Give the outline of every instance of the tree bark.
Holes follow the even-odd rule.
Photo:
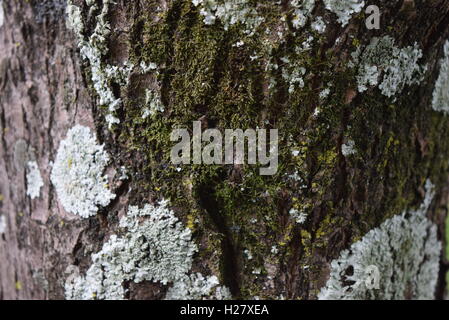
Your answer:
[[[257,12],[265,18],[254,36],[244,33],[249,21],[237,23],[225,30],[223,20],[211,25],[205,24],[199,8],[189,0],[115,1],[106,16],[112,31],[107,40],[107,54],[101,58],[104,64],[123,66],[128,60],[138,67],[142,62],[158,64],[157,73],[144,74],[133,69],[126,84],[111,83],[113,93],[124,102],[114,113],[120,122],[109,129],[105,117],[109,111],[100,104],[89,61],[81,59],[77,35],[66,27],[66,2],[62,0],[21,1],[3,0],[4,22],[0,29],[0,195],[0,215],[6,219],[6,230],[0,237],[0,299],[63,299],[68,267],[75,265],[84,273],[91,264],[91,256],[100,250],[110,236],[119,232],[118,219],[126,214],[129,205],[141,206],[166,199],[182,223],[190,228],[199,250],[195,256],[192,272],[217,275],[221,283],[229,288],[234,298],[315,299],[329,278],[330,264],[344,250],[389,219],[410,208],[417,208],[424,198],[426,179],[436,185],[436,194],[427,216],[438,228],[438,239],[446,246],[445,224],[449,194],[449,121],[447,115],[432,110],[432,94],[439,74],[444,44],[449,38],[449,2],[442,0],[366,1],[381,8],[381,30],[366,30],[364,13],[354,14],[348,25],[342,26],[320,0],[302,28],[295,28],[291,1],[258,1]],[[50,177],[59,146],[69,129],[78,124],[89,127],[111,156],[108,173],[127,167],[128,180],[112,179],[110,185],[117,197],[94,217],[83,219],[66,211],[61,204]],[[178,172],[170,162],[170,131],[179,127],[192,129],[192,121],[202,121],[203,128],[240,129],[256,128],[279,129],[279,170],[275,176],[260,176],[257,168],[247,165],[185,166]],[[418,45],[423,54],[419,64],[428,65],[422,82],[405,87],[394,99],[385,97],[377,87],[358,93],[355,72],[348,66],[353,52],[369,45],[373,37],[393,37],[398,48]],[[126,282],[128,299],[162,299],[170,285]],[[37,200],[27,196],[27,163],[37,161],[44,183]],[[154,117],[142,118],[147,88],[159,92],[164,111]],[[289,64],[305,66],[304,85],[291,91],[283,73]],[[81,9],[85,28],[83,36],[92,34],[99,8],[91,13],[84,0],[72,3]],[[449,258],[442,252],[435,298],[444,299]],[[311,32],[311,22],[320,16],[328,23],[324,34]],[[297,54],[293,49],[303,45],[310,33],[316,36],[308,52]],[[308,215],[305,223],[299,224],[290,216],[293,208]],[[356,153],[348,155],[341,149],[354,142]],[[323,100],[319,93],[331,87],[331,94]],[[290,179],[296,172],[301,179]]]

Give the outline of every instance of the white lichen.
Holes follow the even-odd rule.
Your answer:
[[[80,35],[81,35],[84,30],[84,25],[82,19],[82,15],[81,10],[78,6],[73,5],[69,2],[66,8],[66,12],[67,16],[66,22],[67,28],[75,32],[75,34]]]
[[[380,74],[379,70],[377,66],[366,65],[360,69],[360,73],[357,79],[358,81],[358,88],[359,92],[363,92],[367,90],[369,86],[373,87],[377,85],[378,85],[379,78]]]
[[[295,59],[293,60],[287,57],[281,57],[282,64],[282,76],[283,80],[287,83],[288,87],[288,91],[291,95],[294,91],[299,88],[304,88],[305,84],[304,77],[307,71],[305,67],[300,63],[300,61]],[[274,71],[280,67],[276,64],[272,63],[267,66],[267,70]],[[273,82],[271,89],[275,84]]]
[[[427,192],[423,204],[416,210],[409,210],[384,222],[380,227],[371,231],[360,240],[352,245],[349,250],[344,250],[339,257],[331,263],[331,274],[326,286],[320,291],[319,299],[383,299],[387,300],[418,299],[433,299],[437,282],[439,267],[439,261],[442,247],[437,238],[437,226],[427,218],[427,212],[434,196],[434,186],[428,181],[426,185]],[[379,270],[378,289],[367,286],[367,271],[373,268]]]
[[[194,254],[198,249],[191,239],[191,230],[183,227],[181,223],[167,206],[167,202],[163,201],[157,206],[146,204],[142,209],[130,205],[127,215],[120,220],[120,227],[127,231],[123,236],[113,235],[103,246],[102,250],[92,256],[93,263],[84,277],[76,273],[67,279],[65,287],[66,299],[76,299],[87,300],[91,299],[112,300],[124,299],[126,291],[122,284],[131,281],[138,283],[145,281],[157,282],[166,285],[170,283],[174,284],[167,295],[167,299],[188,298],[195,298],[205,295],[209,295],[212,289],[217,289],[218,281],[215,277],[206,278],[198,274],[189,276],[188,273],[191,268]]]
[[[200,7],[200,13],[203,17],[203,20],[206,25],[212,25],[216,23],[216,20],[220,20],[225,30],[227,30],[234,25],[241,24],[245,26],[245,33],[252,36],[260,24],[264,21],[263,17],[259,16],[256,9],[249,0],[192,0],[193,5]]]
[[[157,72],[158,67],[157,64],[150,62],[152,63],[147,64],[147,63],[143,61],[140,63],[141,73],[145,74],[143,73],[153,72]]]
[[[245,249],[243,253],[244,253],[244,254],[248,260],[252,260],[253,258],[252,252],[250,250],[246,249]]]
[[[291,5],[294,9],[292,23],[293,27],[297,29],[300,28],[304,27],[310,17],[315,6],[315,0],[292,0]]]
[[[117,170],[118,180],[123,181],[128,180],[129,178],[129,174],[128,169],[124,166],[122,166]]]
[[[147,89],[146,92],[145,107],[143,110],[142,118],[147,119],[145,118],[151,117],[157,114],[157,113],[161,113],[165,111],[164,105],[163,104],[161,100],[160,94],[156,91],[151,89]]]
[[[103,174],[109,161],[109,156],[105,150],[103,145],[98,145],[96,138],[91,133],[89,128],[78,125],[68,131],[66,139],[61,141],[52,171],[51,176],[51,180],[55,187],[59,200],[65,209],[67,211],[85,218],[92,216],[97,214],[99,207],[106,207],[115,196],[108,188],[108,177]]]
[[[329,96],[331,91],[330,88],[326,88],[322,90],[319,95],[320,99],[324,100],[325,99]]]
[[[362,0],[323,0],[325,5],[326,9],[336,14],[339,22],[342,26],[346,26],[349,22],[353,15],[357,13],[360,13],[365,5],[365,2]]]
[[[231,299],[231,294],[228,288],[220,285],[218,278],[215,276],[205,277],[199,273],[194,273],[189,276],[185,276],[182,280],[175,283],[168,291],[165,298],[167,300],[200,300],[204,299],[225,300]]]
[[[276,92],[278,83],[276,75],[281,72],[283,82],[285,83],[290,94],[294,93],[296,90],[304,88],[306,84],[307,72],[305,60],[303,58],[307,51],[310,51],[316,38],[307,32],[304,32],[304,36],[301,43],[297,43],[290,54],[280,57],[275,55],[273,51],[274,48],[269,46],[266,52],[268,59],[268,61],[265,66],[265,71],[270,74],[268,88],[271,94]]]
[[[305,41],[302,42],[301,46],[297,46],[295,49],[295,52],[298,54],[303,52],[310,51],[312,48],[313,43],[315,39],[313,36],[308,36]]]
[[[346,157],[356,154],[356,148],[355,143],[353,140],[349,140],[341,146],[342,155]]]
[[[3,25],[4,23],[4,15],[5,17],[4,13],[3,2],[4,1],[0,0],[0,29]]]
[[[327,25],[326,24],[322,17],[317,17],[313,23],[311,24],[312,30],[313,30],[321,34],[325,32],[326,30]]]
[[[301,225],[304,224],[307,220],[308,217],[307,213],[303,212],[300,211],[294,208],[289,211],[290,218],[291,217],[297,224]]]
[[[395,48],[393,52],[393,58],[383,72],[385,73],[383,82],[379,86],[379,88],[384,95],[388,97],[392,97],[403,90],[406,85],[420,84],[423,79],[424,74],[427,69],[426,66],[421,67],[418,63],[423,55],[421,50],[416,43],[413,47],[409,47],[402,49]]]
[[[29,161],[28,164],[27,169],[27,173],[26,177],[27,181],[27,192],[26,194],[32,199],[38,198],[40,195],[40,190],[44,185],[43,178],[42,180],[41,174],[36,161]]]
[[[304,179],[301,176],[300,172],[296,170],[293,174],[286,174],[285,176],[293,182],[299,184],[299,188],[303,190],[308,188],[307,184],[306,184]]]
[[[304,78],[303,78],[306,73],[306,69],[303,67],[296,67],[298,68],[293,68],[290,72],[285,68],[284,67],[282,75],[284,79],[284,80],[288,82],[289,86],[289,90],[288,88],[289,93],[293,93],[294,92],[296,88],[304,88],[305,83],[304,82]]]
[[[370,87],[378,86],[384,96],[393,97],[407,86],[421,83],[427,68],[426,66],[420,66],[418,62],[423,56],[422,51],[417,44],[404,48],[400,48],[396,47],[394,39],[389,36],[379,38],[373,38],[370,44],[364,49],[359,48],[352,55],[353,59],[349,65],[357,68],[357,74],[358,92],[365,92]]]
[[[2,235],[6,233],[7,228],[7,224],[6,217],[4,215],[0,215],[0,235]]]
[[[111,32],[111,28],[107,18],[110,5],[114,3],[110,0],[104,0],[100,12],[95,18],[95,24],[94,32],[87,38],[83,35],[84,25],[80,8],[72,4],[69,0],[66,11],[67,13],[67,24],[68,28],[75,32],[79,40],[78,44],[82,58],[89,62],[91,74],[91,78],[94,88],[98,95],[99,99],[99,104],[108,107],[108,112],[105,119],[110,129],[115,124],[121,123],[115,114],[117,110],[122,104],[121,98],[115,96],[112,87],[112,83],[116,83],[123,86],[127,85],[130,74],[134,67],[133,65],[127,64],[123,66],[113,66],[107,65],[102,62],[102,58],[108,53],[107,39]],[[91,12],[98,10],[97,4],[93,1],[87,1],[86,4],[90,6]]]
[[[102,62],[102,58],[108,54],[107,39],[111,32],[111,27],[106,18],[109,12],[110,5],[115,3],[110,0],[104,0],[101,8],[99,8],[95,1],[85,1],[90,8],[90,14],[99,11],[98,15],[95,16],[95,26],[94,31],[90,36],[86,37],[83,33],[85,29],[82,14],[80,9],[69,1],[66,9],[67,15],[67,26],[77,35],[79,42],[78,44],[82,58],[89,62],[92,83],[99,99],[99,104],[107,107],[107,113],[105,119],[110,130],[115,125],[120,123],[120,119],[116,116],[116,112],[122,105],[122,99],[113,92],[113,83],[125,88],[128,85],[131,74],[136,68],[133,64],[126,62],[119,66],[110,65]],[[141,62],[138,71],[142,74],[152,72],[157,76],[158,74],[156,63],[149,63]],[[152,111],[151,106],[145,114],[150,114]]]
[[[449,114],[449,39],[444,46],[444,56],[442,60],[441,60],[439,77],[437,79],[433,93],[432,108],[436,111],[444,112],[445,114]]]
[[[262,269],[261,268],[257,268],[253,270],[252,273],[252,274],[256,275],[260,275],[262,273]]]

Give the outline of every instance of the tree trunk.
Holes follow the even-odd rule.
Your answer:
[[[341,9],[328,0],[306,1],[234,0],[218,1],[218,9],[207,5],[208,1],[174,0],[123,1],[41,0],[24,1],[0,0],[4,13],[3,24],[0,11],[0,124],[1,128],[0,165],[0,299],[47,299],[84,298],[83,294],[71,294],[67,284],[77,277],[86,283],[95,253],[103,252],[112,235],[129,239],[119,221],[130,213],[130,206],[157,208],[165,198],[170,210],[191,233],[190,244],[197,246],[188,275],[201,273],[205,278],[215,276],[233,298],[253,299],[382,298],[412,299],[445,297],[449,255],[445,255],[447,206],[449,198],[449,152],[448,85],[444,46],[449,37],[449,2],[442,0],[367,0],[365,5],[377,5],[380,10],[380,29],[367,29],[365,8],[342,1]],[[279,168],[273,176],[262,176],[257,165],[174,165],[170,160],[172,130],[185,127],[191,132],[194,121],[200,121],[203,129],[279,129]],[[110,158],[104,172],[109,182],[99,186],[115,195],[114,199],[95,204],[94,215],[68,208],[55,174],[62,141],[69,141],[70,130],[78,125],[88,129]],[[162,299],[174,292],[181,275],[170,278],[166,283],[148,271],[142,281],[137,281],[136,272],[121,278],[126,299]],[[380,288],[353,289],[363,281],[360,267],[375,266],[380,272]],[[99,286],[107,292],[105,281],[111,275],[103,269]],[[229,297],[205,292],[190,297]],[[371,234],[382,234],[383,240],[374,245]],[[112,298],[106,294],[95,291],[91,298]],[[391,228],[400,216],[402,228]],[[345,289],[363,292],[352,297]],[[348,261],[344,250],[350,248],[352,257]],[[220,12],[221,3],[228,2],[227,10]],[[159,239],[145,238],[144,242],[157,243]],[[82,189],[88,199],[93,189]],[[71,208],[86,201],[80,197]],[[390,242],[390,246],[380,248],[380,242]],[[341,289],[331,289],[333,279]],[[70,157],[68,167],[77,166]],[[409,265],[420,265],[411,273]],[[334,261],[346,266],[338,269]]]

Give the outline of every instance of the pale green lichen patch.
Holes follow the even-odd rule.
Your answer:
[[[0,27],[2,27],[4,23],[4,13],[3,2],[4,1],[0,0]]]
[[[143,113],[142,118],[147,119],[145,118],[151,117],[157,114],[165,111],[165,109],[160,96],[159,92],[152,89],[146,89],[145,94],[145,106],[143,110]]]
[[[307,220],[308,216],[307,213],[303,212],[300,212],[299,210],[292,208],[289,212],[291,218],[294,219],[296,223],[300,225],[304,224]]]
[[[332,262],[330,278],[319,294],[319,299],[433,299],[438,278],[439,262],[441,251],[441,244],[437,238],[437,226],[427,218],[427,212],[434,196],[434,186],[428,181],[426,185],[427,192],[423,204],[416,210],[409,210],[384,222],[380,227],[373,230],[366,234],[363,239],[353,244],[349,250],[343,251],[338,259]],[[369,270],[374,268],[379,271],[378,288],[371,288],[366,285]]]
[[[41,174],[36,161],[30,161],[28,162],[27,171],[27,176],[26,174],[27,182],[27,195],[32,199],[38,198],[40,195],[40,190],[44,185],[43,178],[42,180]]]
[[[68,131],[66,139],[61,141],[52,171],[51,176],[51,180],[55,187],[59,200],[66,211],[79,215],[83,218],[87,218],[96,215],[100,207],[106,207],[115,196],[108,188],[108,177],[103,174],[109,161],[109,156],[105,150],[103,145],[98,145],[96,138],[91,133],[89,128],[78,125]]]
[[[311,26],[312,30],[313,30],[319,33],[320,34],[324,33],[326,31],[327,25],[325,21],[324,21],[322,17],[318,17],[312,22]]]
[[[192,0],[192,3],[196,6],[200,6],[201,8],[200,12],[203,17],[205,24],[210,25],[215,24],[216,20],[220,20],[223,25],[225,30],[227,30],[232,26],[240,23],[245,26],[245,33],[252,34],[264,20],[257,12],[250,0]]]
[[[113,235],[103,246],[102,250],[92,256],[93,263],[84,277],[76,272],[67,279],[65,287],[67,299],[80,299],[84,300],[95,299],[125,299],[126,290],[123,285],[127,281],[138,283],[145,281],[157,282],[166,285],[170,283],[174,283],[168,294],[167,298],[171,299],[186,298],[197,298],[211,294],[212,289],[217,289],[218,281],[215,277],[205,278],[200,275],[188,276],[197,247],[191,239],[191,230],[183,227],[181,223],[167,206],[167,201],[162,201],[158,206],[146,205],[141,209],[134,206],[129,207],[128,214],[120,220],[120,227],[127,231],[123,236]]]
[[[7,229],[7,224],[6,217],[4,215],[0,215],[0,235],[2,235],[6,233]]]
[[[69,1],[67,7],[67,24],[70,29],[75,32],[79,40],[79,46],[82,57],[90,63],[91,78],[94,88],[98,95],[99,99],[99,104],[107,107],[106,121],[110,129],[115,124],[121,123],[115,114],[117,110],[122,104],[122,99],[115,94],[111,85],[115,83],[126,87],[131,72],[135,66],[126,63],[124,66],[113,66],[105,64],[102,59],[108,52],[107,39],[111,32],[111,28],[107,18],[110,5],[114,3],[109,0],[105,0],[99,14],[95,18],[95,24],[94,32],[87,38],[82,34],[85,28],[80,8],[74,5]],[[89,1],[87,3],[90,7],[91,13],[99,10],[95,2]]]
[[[365,49],[359,48],[352,55],[353,60],[349,65],[357,68],[357,80],[359,92],[364,92],[370,87],[378,86],[384,96],[392,97],[401,92],[407,86],[421,83],[423,76],[428,67],[419,65],[419,61],[423,55],[421,50],[417,44],[404,48],[400,48],[396,47],[394,39],[388,36],[380,38],[373,38],[370,44]]]
[[[343,155],[343,156],[348,157],[352,155],[356,154],[355,142],[352,140],[348,140],[346,143],[342,144],[341,151]]]
[[[325,5],[326,9],[336,14],[339,22],[344,26],[348,24],[352,16],[357,13],[360,13],[365,5],[365,1],[361,0],[323,0]]]
[[[432,107],[435,111],[445,112],[443,113],[449,114],[449,41],[446,41],[444,48],[444,57],[441,61],[440,71],[439,76],[436,82],[433,94]]]
[[[244,32],[248,35],[254,35],[257,29],[266,21],[266,17],[260,13],[266,5],[262,2],[257,3],[250,0],[192,0],[193,4],[200,8],[200,13],[203,17],[203,20],[206,25],[212,25],[219,21],[221,22],[225,30],[229,30],[232,26],[240,24],[244,26]],[[292,0],[287,4],[291,10],[291,20],[292,26],[296,29],[304,28],[311,17],[316,4],[316,0]],[[363,7],[363,1],[353,0],[349,0],[342,4],[335,4],[331,2],[326,3],[326,8],[331,11],[337,14],[341,23],[347,24],[352,14],[356,12],[360,12]],[[318,17],[312,24],[312,29],[320,33],[324,32],[326,25],[322,17]],[[273,4],[283,6],[284,4],[280,1]],[[286,21],[285,16],[281,16],[279,20]]]
[[[284,58],[282,61],[285,65],[282,71],[282,76],[284,80],[288,83],[288,90],[290,94],[294,92],[297,88],[304,88],[305,84],[304,77],[307,71],[305,68],[297,63],[291,63],[288,58]]]
[[[66,9],[67,17],[66,23],[68,28],[75,32],[76,35],[80,36],[84,30],[84,25],[82,19],[82,15],[81,10],[78,6],[73,5],[69,2]]]
[[[228,288],[220,285],[218,278],[215,276],[205,277],[199,273],[194,273],[189,276],[187,275],[180,281],[177,282],[169,289],[165,298],[167,300],[196,300],[207,299],[226,300],[231,299],[231,294]]]
[[[5,10],[3,8],[3,0],[0,0],[0,28],[2,27],[5,22]]]
[[[296,28],[304,27],[310,17],[315,6],[315,0],[293,0],[290,5],[294,8],[294,12],[292,22],[293,26]]]

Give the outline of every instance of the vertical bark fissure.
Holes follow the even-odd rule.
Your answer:
[[[215,191],[213,181],[208,184],[203,184],[198,187],[198,192],[200,205],[211,219],[215,227],[222,236],[221,243],[222,255],[221,257],[222,273],[224,284],[228,286],[233,296],[237,298],[240,297],[240,283],[239,279],[241,273],[238,260],[236,253],[236,244],[234,241],[220,205],[215,197]]]

